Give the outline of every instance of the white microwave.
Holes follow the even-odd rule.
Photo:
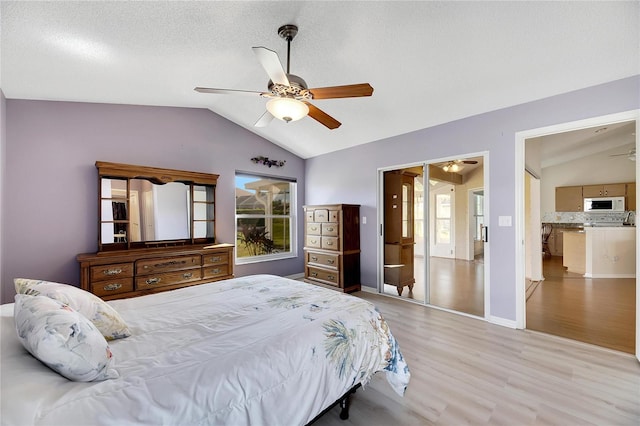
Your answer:
[[[600,197],[596,198],[584,198],[584,212],[599,212],[614,211],[618,212],[625,211],[625,197]]]

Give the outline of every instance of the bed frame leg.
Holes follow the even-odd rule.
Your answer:
[[[340,408],[341,406],[341,411],[339,416],[341,420],[347,420],[349,417],[349,413],[351,394],[355,393],[355,389],[353,389],[347,393],[339,402]]]

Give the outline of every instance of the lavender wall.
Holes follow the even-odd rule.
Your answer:
[[[640,108],[640,75],[574,92],[463,119],[457,121],[325,155],[307,160],[306,179],[308,204],[339,203],[361,204],[361,216],[367,216],[367,225],[361,225],[361,265],[362,284],[376,287],[377,245],[377,168],[406,164],[485,151],[489,152],[490,215],[488,225],[491,229],[490,248],[490,292],[491,316],[516,321],[515,236],[515,227],[498,227],[497,216],[515,216],[515,173],[522,173],[513,166],[515,155],[515,132]]]
[[[238,170],[298,178],[298,200],[304,200],[304,161],[260,137],[207,110],[199,109],[17,100],[8,99],[6,103],[6,178],[2,200],[4,233],[2,239],[5,248],[2,260],[2,304],[13,301],[13,277],[28,277],[79,284],[79,267],[75,260],[76,254],[97,251],[97,172],[94,164],[96,160],[214,173],[220,175],[217,191],[216,226],[219,242],[235,242],[234,212],[235,204],[234,174]],[[235,266],[237,276],[255,273],[294,274],[303,271],[302,256],[298,258],[249,265]],[[286,161],[286,166],[275,171],[249,161],[257,154]],[[298,232],[302,236],[302,220]]]
[[[5,251],[4,248],[4,233],[5,221],[3,220],[4,216],[4,209],[6,204],[3,197],[6,167],[6,99],[2,90],[0,88],[0,280],[3,272],[3,255]],[[1,286],[0,288],[0,298],[1,296]]]

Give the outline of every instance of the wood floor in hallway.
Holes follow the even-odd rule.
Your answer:
[[[580,275],[567,272],[562,265],[562,257],[555,256],[544,259],[543,266],[544,280],[537,285],[526,302],[526,328],[546,333],[629,353],[635,353],[635,279],[599,279],[585,278]]]

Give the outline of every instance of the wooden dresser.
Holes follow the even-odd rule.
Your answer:
[[[336,204],[334,205],[316,205],[304,206],[305,218],[305,243],[304,247],[305,263],[305,281],[345,292],[359,291],[361,287],[360,278],[360,242],[359,205]]]
[[[212,246],[199,246],[171,247],[152,249],[114,251],[77,255],[81,270],[81,288],[97,295],[106,300],[140,296],[224,279],[233,278],[233,246],[221,244]]]

